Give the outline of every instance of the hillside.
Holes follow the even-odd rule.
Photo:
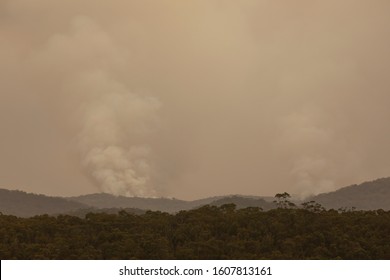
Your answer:
[[[137,214],[141,214],[148,210],[175,213],[184,210],[194,209],[209,204],[219,206],[223,204],[232,203],[236,204],[237,208],[254,207],[260,207],[266,210],[272,208],[272,204],[258,197],[228,196],[213,197],[191,201],[165,198],[147,198],[116,196],[103,193],[86,195],[75,197],[66,198],[45,196],[46,195],[27,193],[22,191],[12,190],[0,189],[0,213],[22,217],[30,217],[36,215],[47,214],[51,215],[66,214],[82,217],[88,212],[101,213],[117,213],[122,210]]]
[[[62,214],[68,214],[83,217],[88,212],[94,212],[117,213],[122,210],[125,209],[132,213],[141,214],[148,210],[172,213],[176,213],[183,210],[189,210],[198,208],[207,205],[220,206],[224,204],[235,204],[238,209],[249,207],[259,207],[266,211],[275,208],[270,197],[243,196],[239,195],[213,197],[191,201],[166,198],[148,198],[116,196],[104,193],[84,195],[82,196],[65,198],[59,197],[52,197],[18,191],[13,191],[4,189],[0,189],[0,211],[4,214],[14,215],[22,217],[30,217],[36,215],[47,214],[51,215]],[[351,186],[345,187],[333,192],[322,194],[308,198],[308,201],[313,200],[319,203],[326,208],[331,209],[335,209],[344,208],[348,209],[355,208],[358,210],[373,210],[377,209],[390,210],[390,178],[381,178],[373,181]],[[295,204],[300,205],[299,200]]]
[[[193,208],[194,203],[186,201],[176,199],[160,198],[150,198],[132,197],[116,196],[104,193],[100,193],[67,198],[68,200],[84,204],[90,207],[101,208],[134,208],[148,210],[167,212],[176,212],[182,210],[189,209]]]
[[[96,208],[134,208],[146,210],[159,211],[173,213],[184,210],[194,209],[208,204],[218,206],[225,204],[232,203],[236,204],[237,208],[254,207],[260,207],[266,210],[274,208],[273,204],[264,200],[263,198],[257,197],[248,197],[236,195],[232,196],[225,196],[213,197],[191,201],[187,201],[175,199],[161,198],[148,198],[132,197],[116,196],[104,193],[99,194],[92,194],[68,198],[69,200],[77,202]]]
[[[309,200],[313,200],[319,203],[326,208],[332,209],[346,208],[350,208],[354,207],[358,210],[375,210],[377,209],[390,210],[390,178],[382,178],[373,181],[367,182],[357,185],[353,185],[345,187],[333,192],[321,194],[310,198]]]
[[[36,215],[47,214],[53,214],[67,212],[85,208],[89,207],[79,202],[74,201],[70,201],[66,199],[59,197],[52,197],[13,190],[0,189],[0,212],[4,214],[12,215],[23,217],[28,217]]]

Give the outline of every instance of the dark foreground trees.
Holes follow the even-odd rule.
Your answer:
[[[160,212],[148,212],[142,215],[134,215],[123,211],[118,214],[90,213],[83,219],[65,215],[54,217],[45,215],[28,218],[18,218],[14,216],[0,215],[0,259],[7,259],[390,259],[390,213],[382,210],[374,211],[345,211],[325,210],[312,203],[303,208],[279,208],[265,212],[258,208],[249,208],[236,210],[234,205],[230,204],[219,207],[207,206],[192,211],[182,211],[174,215]]]

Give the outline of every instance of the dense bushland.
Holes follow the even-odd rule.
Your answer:
[[[141,215],[137,215],[122,211],[117,214],[89,213],[83,218],[66,215],[54,217],[46,215],[24,218],[0,214],[0,259],[7,259],[390,259],[390,212],[381,210],[373,211],[347,211],[325,210],[317,205],[308,203],[302,208],[289,208],[280,204],[278,209],[263,211],[259,208],[247,208],[237,210],[232,203],[221,206],[205,206],[195,210],[183,211],[176,214],[149,211]]]

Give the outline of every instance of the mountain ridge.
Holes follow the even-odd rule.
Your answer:
[[[217,196],[189,201],[172,198],[148,198],[116,196],[104,193],[99,193],[70,197],[53,197],[40,194],[36,194],[15,190],[0,189],[0,211],[2,214],[13,215],[24,217],[46,214],[51,215],[66,214],[79,216],[88,212],[108,212],[113,213],[124,210],[139,214],[149,210],[173,213],[181,211],[194,209],[206,205],[220,206],[224,204],[234,203],[238,208],[255,207],[259,207],[265,210],[269,210],[277,206],[272,202],[273,198],[269,197],[255,196],[233,195]],[[390,177],[365,182],[360,184],[356,184],[341,188],[333,192],[319,194],[302,201],[295,201],[299,207],[300,202],[313,200],[320,204],[327,209],[354,208],[358,210],[374,210],[379,209],[390,210]]]
[[[390,177],[383,178],[379,178],[371,181],[367,181],[360,184],[355,184],[341,188],[332,192],[319,194],[308,199],[309,200],[313,200],[322,205],[323,207],[336,209],[343,208],[355,208],[358,210],[375,210],[377,209],[390,210]]]
[[[0,211],[2,214],[6,214],[18,216],[23,217],[28,217],[36,215],[49,214],[49,215],[64,212],[72,211],[84,208],[88,208],[88,206],[75,201],[70,201],[64,198],[60,197],[54,197],[48,196],[41,194],[37,194],[29,193],[22,191],[18,190],[14,190],[0,189]]]

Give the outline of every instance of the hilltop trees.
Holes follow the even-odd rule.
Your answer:
[[[289,208],[293,208],[297,206],[292,202],[289,200],[291,197],[289,193],[285,192],[283,193],[277,193],[275,196],[276,200],[272,201],[277,205],[278,208],[282,208],[286,209]]]

